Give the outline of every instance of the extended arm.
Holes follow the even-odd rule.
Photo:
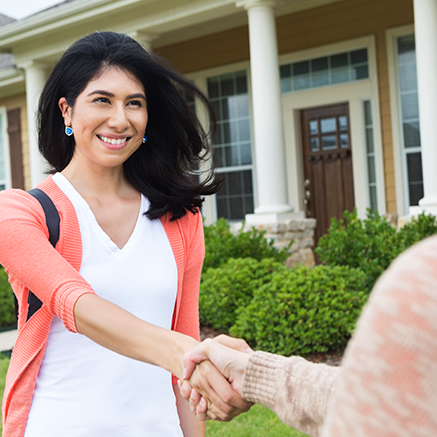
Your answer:
[[[188,377],[194,363],[207,359],[211,360],[230,382],[235,390],[242,394],[243,398],[250,402],[257,402],[275,411],[282,420],[289,425],[312,436],[318,436],[327,411],[328,405],[334,389],[336,381],[342,370],[322,364],[311,363],[299,357],[284,357],[263,352],[257,352],[250,354],[241,351],[247,350],[247,344],[239,340],[224,336],[219,336],[216,341],[207,340],[187,354],[184,359],[186,371],[183,377]],[[192,394],[189,385],[183,385],[181,392],[184,397],[189,398]],[[198,406],[199,417],[204,417],[206,403],[202,402]],[[197,407],[198,400],[193,393],[194,403]]]
[[[18,284],[16,288],[22,292],[19,296],[20,304],[26,305],[25,287],[30,289],[44,303],[42,311],[56,315],[61,319],[68,330],[81,333],[105,347],[132,358],[161,366],[179,376],[182,371],[182,354],[198,343],[194,339],[181,333],[164,330],[141,320],[117,306],[95,295],[91,287],[77,272],[81,260],[75,268],[49,244],[44,213],[36,200],[26,193],[21,191],[1,192],[0,199],[1,204],[0,213],[0,261]],[[215,393],[208,392],[210,386],[200,384],[196,387],[209,398],[214,398]],[[228,384],[222,377],[223,384]],[[61,238],[59,244],[65,243]]]

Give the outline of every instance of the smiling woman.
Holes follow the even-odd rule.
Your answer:
[[[114,436],[204,436],[204,427],[191,413],[175,384],[183,369],[182,355],[195,346],[198,339],[198,291],[204,250],[202,218],[199,212],[203,195],[215,193],[220,185],[212,173],[200,180],[192,172],[208,150],[206,138],[200,123],[182,96],[190,93],[210,108],[208,101],[189,81],[153,57],[127,35],[104,32],[83,37],[67,50],[52,72],[42,93],[39,108],[39,149],[55,171],[39,187],[55,204],[60,216],[60,239],[55,249],[48,241],[44,213],[37,201],[27,193],[15,189],[0,193],[0,262],[6,269],[19,303],[18,337],[8,373],[3,404],[3,437]],[[192,384],[216,406],[210,413],[220,419],[250,406],[229,388],[227,382],[210,363],[202,363],[193,375]],[[27,321],[29,289],[43,304]],[[234,404],[230,410],[221,397]]]
[[[110,67],[94,80],[90,81],[84,90],[77,98],[73,109],[63,96],[59,101],[59,106],[64,118],[65,126],[72,127],[74,134],[75,146],[73,158],[62,173],[71,181],[81,173],[77,169],[85,167],[93,167],[97,175],[109,167],[114,171],[122,171],[123,163],[142,145],[146,129],[148,116],[145,92],[142,84],[128,73],[118,68]]]

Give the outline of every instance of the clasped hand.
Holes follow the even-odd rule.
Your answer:
[[[202,420],[213,419],[223,421],[229,421],[234,417],[248,410],[253,405],[241,398],[244,374],[250,354],[253,352],[244,340],[231,338],[223,334],[213,339],[207,339],[184,355],[184,371],[179,386],[181,394],[190,404],[191,410]]]

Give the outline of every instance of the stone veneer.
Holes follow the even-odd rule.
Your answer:
[[[275,223],[252,225],[248,226],[246,223],[244,231],[246,231],[253,227],[266,231],[265,237],[274,242],[274,246],[280,250],[288,246],[293,239],[293,243],[289,250],[289,256],[286,261],[286,265],[290,268],[299,263],[305,266],[314,267],[315,261],[313,250],[314,244],[314,235],[316,224],[316,220],[312,218],[297,218]]]

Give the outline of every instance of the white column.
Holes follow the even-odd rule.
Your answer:
[[[269,0],[245,0],[237,2],[237,6],[242,6],[248,11],[252,92],[254,127],[254,141],[258,202],[255,214],[263,217],[248,217],[247,221],[278,221],[277,214],[291,213],[293,209],[288,203],[285,160],[284,140],[277,43],[276,26],[274,11],[277,1]]]
[[[437,113],[437,0],[414,0],[416,54],[417,58],[418,95],[419,103],[421,148],[424,190],[424,197],[419,202],[420,207],[433,215],[437,215],[437,146],[436,142],[437,134],[437,125],[436,121]]]
[[[35,186],[48,176],[44,173],[48,168],[47,162],[42,157],[38,150],[38,145],[36,127],[36,116],[39,98],[48,76],[47,71],[47,65],[32,61],[19,66],[25,70],[26,89],[27,111],[29,143],[31,178],[32,187]]]

